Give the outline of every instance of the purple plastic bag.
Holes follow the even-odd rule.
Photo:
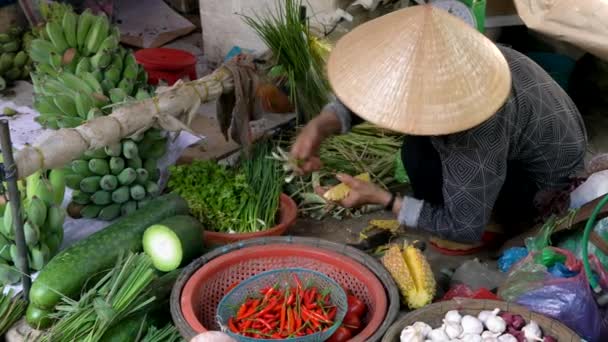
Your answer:
[[[508,278],[498,292],[499,297],[506,301],[513,302],[524,306],[533,311],[558,320],[573,330],[580,336],[590,342],[605,340],[608,335],[608,318],[604,318],[606,314],[597,305],[587,279],[579,261],[568,251],[554,248],[558,252],[567,255],[569,262],[565,263],[572,271],[579,271],[576,276],[568,278],[556,277],[547,271],[547,267],[534,263],[534,254],[529,255],[521,262],[514,266]]]

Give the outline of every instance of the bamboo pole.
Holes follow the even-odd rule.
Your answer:
[[[22,279],[23,291],[25,300],[29,299],[29,290],[31,286],[31,280],[29,271],[28,250],[26,245],[23,226],[21,197],[17,182],[19,174],[13,156],[9,125],[7,120],[0,120],[0,147],[1,145],[4,164],[4,179],[7,183],[9,199],[11,204],[9,209],[11,209],[14,223],[15,233],[15,238],[17,250],[17,260],[15,260],[16,266],[22,274]]]
[[[168,131],[179,131],[187,129],[202,103],[218,100],[221,94],[233,91],[233,81],[231,73],[223,67],[216,70],[211,74],[195,81],[177,83],[173,86],[165,89],[159,89],[155,97],[150,99],[130,102],[114,109],[110,115],[93,119],[78,127],[66,129],[59,129],[43,140],[31,146],[26,146],[15,154],[15,161],[19,179],[23,179],[41,169],[49,169],[62,167],[71,161],[81,156],[87,150],[100,148],[118,142],[122,139],[156,125]]]

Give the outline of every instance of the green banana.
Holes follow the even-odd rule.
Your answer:
[[[42,174],[42,171],[39,171],[31,175],[26,178],[26,197],[30,202],[35,196],[41,200],[48,205],[53,204],[54,200],[52,187],[50,183]]]
[[[21,75],[21,71],[19,68],[15,67],[13,67],[13,68],[6,72],[4,76],[8,81],[14,81],[19,79]]]
[[[3,218],[3,233],[6,237],[10,238],[14,238],[14,231],[13,218],[12,203],[9,201],[6,205],[5,212]]]
[[[68,11],[64,15],[62,21],[62,26],[67,44],[69,47],[76,48],[78,47],[77,40],[77,30],[78,16],[74,12]]]
[[[10,42],[13,39],[8,34],[4,33],[0,33],[0,43],[2,44]]]
[[[102,50],[98,51],[92,58],[91,56],[91,64],[93,68],[98,69],[104,69],[108,67],[111,63],[112,59],[112,55],[109,53]]]
[[[128,79],[124,79],[119,82],[118,87],[119,88],[123,90],[127,96],[131,95],[133,91],[134,87],[134,86],[133,82]]]
[[[136,99],[138,100],[142,100],[151,98],[150,94],[144,89],[143,88],[139,88],[135,96]]]
[[[30,201],[26,209],[27,219],[34,225],[39,227],[43,225],[46,220],[47,214],[47,207],[45,203],[35,195]]]
[[[56,70],[61,69],[62,65],[63,65],[62,60],[62,55],[56,54],[52,54],[51,53],[50,58],[48,63]]]
[[[41,86],[44,96],[50,96],[54,97],[61,94],[66,94],[70,96],[75,96],[75,93],[70,89],[65,86],[61,82],[54,78],[45,78],[42,82]],[[57,74],[57,79],[59,76]]]
[[[1,91],[5,89],[6,89],[6,81],[1,75],[0,78],[0,91]]]
[[[59,73],[49,64],[47,64],[37,63],[36,68],[37,72],[41,74],[45,74],[52,77],[57,77]],[[44,63],[48,63],[48,60],[47,62]]]
[[[37,247],[33,247],[29,252],[29,265],[32,269],[36,271],[40,271],[44,266],[50,257],[50,251],[48,256],[47,256]]]
[[[61,169],[52,169],[49,173],[49,182],[51,186],[53,194],[53,203],[56,205],[61,205],[64,199],[66,179],[65,181],[65,170]]]
[[[51,41],[58,51],[59,53],[63,53],[69,46],[66,40],[62,26],[57,22],[51,21],[46,24],[46,31]]]
[[[35,109],[42,115],[46,115],[55,116],[61,113],[60,109],[56,106],[52,98],[47,96],[36,96],[34,104]]]
[[[89,9],[87,9],[82,13],[81,13],[78,19],[77,32],[76,34],[77,38],[77,42],[78,48],[82,50],[85,46],[87,37],[90,29],[95,20],[95,17]]]
[[[98,70],[94,70],[92,73],[96,79],[100,82],[104,79],[104,76],[101,70],[97,69]]]
[[[83,92],[78,92],[75,101],[77,112],[80,117],[87,120],[87,116],[90,110],[90,109],[94,107],[94,103],[91,97]]]
[[[12,53],[3,53],[0,57],[0,72],[3,72],[12,68],[15,61],[16,55]]]
[[[123,61],[124,56],[119,53],[115,53],[113,59],[111,68],[115,68],[119,70],[120,71],[122,71],[124,66]]]
[[[94,54],[98,52],[100,46],[104,39],[108,36],[109,24],[108,18],[104,15],[96,16],[95,21],[90,30],[87,36],[86,41],[85,50],[90,54]]]
[[[91,93],[95,92],[98,93],[103,93],[103,88],[97,79],[92,73],[88,72],[85,72],[80,76],[88,86],[92,90]]]
[[[101,83],[102,88],[104,92],[108,93],[110,89],[114,88],[115,86],[115,84],[109,79],[104,79]]]
[[[105,147],[104,150],[107,155],[111,157],[120,157],[122,152],[122,147],[121,143],[114,143],[116,144],[112,144]]]
[[[6,43],[2,45],[2,51],[5,52],[14,53],[19,51],[20,47],[19,42],[15,41],[11,41],[13,42]]]
[[[48,225],[50,232],[55,233],[59,232],[59,231],[63,232],[63,225],[66,217],[66,213],[64,209],[57,205],[53,205],[48,208]]]
[[[26,52],[24,51],[19,51],[15,56],[13,60],[13,62],[16,67],[23,67],[27,62],[28,57]]]
[[[97,89],[93,89],[87,82],[80,78],[70,73],[65,72],[60,74],[58,78],[60,82],[64,84],[65,86],[76,94],[83,92],[89,96]]]
[[[102,42],[99,47],[98,53],[99,52],[103,52],[111,55],[115,53],[119,45],[119,38],[114,35],[108,35]]]
[[[112,103],[120,103],[125,101],[128,95],[123,89],[119,88],[114,88],[109,91],[109,93],[110,99]]]
[[[51,54],[58,54],[59,52],[53,44],[48,41],[41,39],[34,39],[31,43],[29,54],[31,59],[35,62],[43,64],[48,64],[50,59]]]
[[[86,72],[90,72],[92,69],[90,61],[90,59],[86,57],[82,57],[84,58],[81,58],[76,67],[76,69],[75,74],[82,78],[82,74]]]
[[[74,71],[77,64],[79,60],[77,48],[69,48],[65,50],[65,51],[62,55],[62,65],[66,66],[72,64],[74,65]]]
[[[113,67],[110,68],[104,72],[104,78],[110,81],[114,84],[116,85],[120,82],[121,78],[121,70],[117,68]]]
[[[32,247],[39,243],[40,235],[40,228],[28,219],[24,224],[23,229],[26,243],[28,247]]]
[[[75,102],[73,98],[69,96],[61,94],[57,94],[53,99],[58,108],[62,111],[62,113],[69,117],[70,116],[74,117],[78,115],[78,111],[77,111]]]

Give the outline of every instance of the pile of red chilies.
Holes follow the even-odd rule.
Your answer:
[[[296,287],[282,290],[277,286],[260,290],[260,298],[248,298],[239,308],[235,316],[229,319],[228,324],[231,332],[248,337],[263,339],[280,339],[304,336],[327,330],[333,325],[337,310],[336,306],[332,305],[329,293],[324,292],[313,286],[304,288],[296,275],[294,275]]]

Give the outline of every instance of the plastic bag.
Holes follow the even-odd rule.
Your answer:
[[[581,243],[583,235],[582,229],[568,234],[558,241],[557,242],[556,246],[571,251],[578,259],[582,258],[582,245]],[[592,255],[596,257],[603,266],[605,270],[608,270],[608,255],[604,254],[601,250],[597,249],[594,244],[590,241],[588,245],[588,255]],[[594,229],[595,232],[606,241],[608,241],[608,218],[605,218],[597,223]]]
[[[409,178],[407,174],[407,172],[403,164],[402,158],[401,149],[397,151],[395,161],[395,171],[394,175],[395,179],[397,182],[405,184],[405,183],[409,183]]]
[[[501,272],[508,272],[512,266],[519,262],[523,259],[528,255],[528,250],[524,247],[513,247],[508,249],[507,249],[499,259],[498,262],[498,267]]]
[[[533,311],[558,320],[575,331],[582,337],[588,341],[601,341],[601,336],[608,336],[608,321],[603,318],[605,313],[597,306],[581,263],[571,252],[562,249],[554,248],[554,250],[566,256],[564,264],[568,270],[578,273],[574,276],[569,278],[557,277],[551,274],[544,265],[537,264],[534,260],[536,253],[532,253],[521,262],[514,266],[508,278],[499,289],[498,294],[501,299],[522,305]],[[602,276],[606,274],[602,269],[595,269]]]

